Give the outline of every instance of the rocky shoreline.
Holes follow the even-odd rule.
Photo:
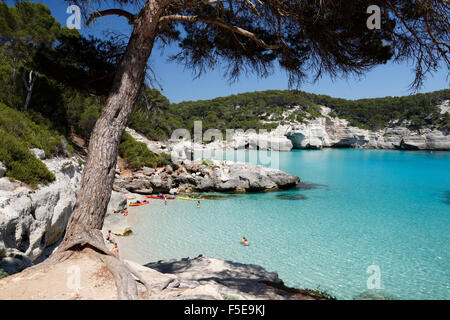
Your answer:
[[[225,141],[218,140],[207,144],[193,143],[189,141],[169,141],[165,143],[147,140],[131,129],[126,130],[137,140],[146,143],[149,149],[157,153],[166,152],[182,158],[192,159],[194,153],[210,153],[216,150],[259,150],[290,151],[294,149],[350,148],[401,150],[425,150],[450,151],[450,131],[441,131],[435,128],[411,129],[411,121],[398,119],[390,122],[386,127],[376,131],[367,130],[352,126],[347,120],[340,118],[334,114],[332,109],[320,105],[320,116],[316,117],[306,114],[303,122],[289,120],[290,116],[299,110],[299,106],[293,106],[282,114],[283,120],[264,122],[278,125],[275,130],[268,132],[257,132],[250,130],[246,132],[237,132]],[[450,100],[445,100],[438,106],[442,113],[450,113]]]
[[[47,255],[50,248],[59,242],[64,233],[69,217],[72,212],[81,180],[82,165],[80,165],[79,158],[55,158],[42,161],[55,176],[55,181],[47,185],[40,186],[35,190],[24,184],[16,181],[12,182],[6,177],[0,178],[0,248],[11,248],[20,251],[33,262],[39,261]],[[127,204],[125,196],[113,191],[108,208],[108,213],[118,212],[126,208]]]
[[[0,281],[1,294],[0,299],[17,299],[14,294],[18,288],[26,288],[27,294],[19,298],[32,299],[115,299],[110,281],[103,280],[85,293],[70,293],[65,286],[56,285],[49,297],[42,295],[41,283],[27,278],[27,268],[43,260],[58,244],[76,199],[76,194],[81,177],[82,167],[77,158],[42,160],[56,176],[55,182],[34,190],[18,182],[12,182],[7,178],[0,178],[0,247],[9,247],[0,258],[0,268],[12,275]],[[313,300],[330,298],[313,291],[286,287],[276,272],[269,272],[260,266],[243,264],[201,256],[196,257],[154,262],[143,266],[131,260],[123,260],[139,272],[153,287],[150,299],[242,300],[249,299],[300,299]],[[212,162],[208,165],[193,161],[186,161],[179,169],[178,176],[168,168],[153,170],[146,168],[132,175],[137,180],[128,183],[121,179],[115,183],[123,186],[126,193],[113,191],[103,230],[112,229],[123,256],[128,259],[135,255],[134,248],[125,239],[121,230],[132,227],[132,221],[138,223],[131,209],[127,217],[123,217],[123,210],[127,208],[127,197],[142,198],[142,195],[129,193],[129,189],[137,185],[135,181],[150,180],[152,190],[166,191],[169,185],[163,187],[154,181],[165,174],[175,182],[182,181],[181,187],[186,193],[190,189],[215,190],[266,191],[295,186],[299,181],[298,177],[288,175],[280,171],[247,164],[224,162]],[[91,261],[79,258],[84,274],[98,275],[102,268]],[[48,279],[55,277],[55,283],[65,276],[65,268],[55,266],[55,270],[44,276]],[[201,181],[213,178],[218,180],[205,186]],[[143,298],[144,286],[138,286]],[[94,294],[92,290],[100,290]]]
[[[264,192],[292,188],[301,182],[299,177],[287,174],[279,170],[251,164],[240,162],[209,160],[198,160],[192,161],[186,160],[175,171],[170,165],[160,169],[145,168],[125,177],[117,175],[114,185],[114,190],[121,192],[129,192],[141,194],[164,193],[220,192],[230,192],[234,193],[251,192]]]
[[[1,170],[0,185],[0,248],[7,248],[16,250],[24,255],[33,263],[37,263],[45,259],[58,244],[64,234],[65,228],[76,201],[76,196],[81,180],[83,162],[80,157],[46,159],[44,155],[41,160],[55,176],[55,181],[47,185],[41,185],[35,190],[20,182],[10,180],[4,176],[6,170]],[[119,231],[123,229],[123,218],[119,227],[113,220],[127,208],[127,200],[126,195],[132,193],[146,195],[157,193],[184,193],[213,191],[220,192],[264,192],[295,187],[300,181],[298,177],[290,175],[278,170],[250,164],[211,160],[206,161],[193,161],[185,160],[176,170],[170,166],[154,169],[145,167],[137,172],[117,169],[114,187],[108,207],[105,225],[114,225]],[[17,266],[14,270],[19,271],[26,266],[19,261],[9,261],[8,264]]]

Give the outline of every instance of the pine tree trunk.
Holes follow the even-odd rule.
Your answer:
[[[33,90],[35,82],[37,79],[37,74],[33,74],[33,71],[30,71],[29,75],[29,79],[27,82],[26,77],[26,72],[24,71],[23,75],[23,79],[24,83],[27,93],[26,99],[25,101],[24,108],[23,108],[25,112],[27,111],[30,103]]]
[[[99,118],[96,123],[90,138],[88,159],[82,175],[82,181],[74,210],[70,217],[63,242],[59,247],[58,252],[64,251],[79,245],[83,246],[90,245],[99,249],[104,247],[103,240],[100,233],[110,198],[115,175],[118,147],[120,140],[145,77],[147,62],[152,50],[157,29],[157,23],[163,11],[164,7],[169,1],[162,0],[160,1],[148,1],[144,6],[136,18],[132,34],[122,61],[117,71],[110,94]]]

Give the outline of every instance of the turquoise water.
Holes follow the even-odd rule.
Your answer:
[[[288,286],[314,289],[318,286],[340,299],[351,299],[368,290],[367,281],[371,273],[367,273],[367,267],[377,265],[380,271],[381,288],[376,291],[389,296],[404,299],[450,299],[450,153],[437,153],[341,149],[317,151],[295,151],[288,153],[277,153],[280,169],[299,176],[303,181],[320,185],[313,189],[242,195],[224,200],[205,200],[198,209],[195,201],[170,200],[165,207],[163,201],[152,201],[150,205],[138,209],[139,224],[135,228],[137,250],[143,262],[172,258],[193,257],[199,254],[241,262],[258,264],[270,271],[277,271]],[[279,195],[299,195],[307,196],[304,200],[282,200]],[[246,248],[239,243],[244,234],[252,244]],[[248,154],[260,151],[240,151]]]

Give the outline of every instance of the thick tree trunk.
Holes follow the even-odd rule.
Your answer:
[[[89,245],[101,251],[105,251],[104,243],[100,233],[110,198],[115,175],[118,147],[122,135],[144,79],[145,75],[147,62],[152,50],[157,29],[157,24],[165,6],[170,1],[164,0],[158,1],[148,1],[144,6],[136,18],[132,34],[122,61],[117,71],[110,94],[100,116],[92,132],[89,144],[89,153],[86,165],[83,173],[81,186],[74,210],[70,217],[64,238],[57,252],[62,252],[78,246],[84,246]]]

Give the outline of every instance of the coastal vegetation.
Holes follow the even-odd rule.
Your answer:
[[[447,31],[441,26],[442,12],[429,9],[428,4],[391,1],[380,1],[386,28],[371,30],[367,28],[366,17],[356,18],[354,12],[366,12],[366,1],[341,1],[336,5],[324,5],[324,1],[267,1],[262,2],[242,1],[136,1],[132,0],[94,1],[95,4],[107,6],[109,10],[101,11],[84,1],[70,0],[82,7],[88,17],[87,24],[100,17],[113,14],[126,18],[132,27],[132,33],[125,42],[82,38],[77,31],[60,27],[44,5],[18,1],[15,8],[2,3],[0,9],[0,35],[2,58],[9,66],[2,69],[1,81],[6,84],[0,100],[8,107],[36,113],[36,119],[48,119],[52,125],[48,128],[70,138],[74,132],[83,136],[91,151],[86,162],[76,203],[68,221],[63,240],[47,262],[57,264],[73,256],[75,251],[90,250],[102,260],[115,277],[119,299],[138,299],[136,280],[131,275],[130,268],[108,254],[100,230],[103,224],[115,177],[114,170],[122,141],[122,154],[139,167],[152,156],[141,152],[143,147],[122,134],[131,119],[151,138],[166,138],[173,126],[191,129],[192,122],[198,119],[215,128],[274,128],[287,101],[262,106],[274,108],[274,116],[235,104],[229,104],[218,113],[215,109],[220,106],[174,105],[172,111],[166,111],[167,103],[162,99],[161,112],[149,107],[146,95],[158,94],[153,91],[146,91],[145,80],[148,69],[148,61],[155,44],[177,43],[179,51],[172,59],[201,75],[206,70],[225,65],[224,75],[234,81],[241,73],[254,72],[261,77],[268,76],[277,66],[288,73],[290,85],[299,85],[310,75],[317,78],[326,73],[333,77],[359,75],[390,60],[399,61],[407,60],[415,63],[416,75],[414,85],[420,87],[426,74],[436,70],[441,60],[449,62],[446,44]],[[147,128],[140,116],[154,124],[153,115],[163,115],[169,120],[156,130]],[[318,101],[303,106],[311,117],[319,116]],[[349,114],[358,125],[364,125],[358,114],[354,115],[344,106],[335,113]],[[142,100],[144,108],[137,107],[138,113],[132,114],[135,104]],[[369,125],[375,125],[386,120],[375,117]],[[22,155],[19,165],[28,165],[27,158]],[[133,5],[134,14],[127,11],[126,4]],[[259,118],[267,117],[268,123],[261,123]],[[15,141],[2,142],[9,147]],[[305,113],[301,113],[296,119],[301,120]],[[9,165],[15,161],[5,158]],[[120,9],[109,6],[117,3]],[[261,108],[256,100],[255,109]]]
[[[19,112],[0,103],[0,159],[7,168],[6,175],[11,179],[16,179],[35,187],[37,183],[47,183],[52,181],[56,178],[47,168],[29,149],[34,148],[38,148],[44,150],[46,156],[50,158],[53,156],[67,151],[61,136],[44,121],[38,124],[29,118],[37,118],[31,113]]]
[[[128,132],[124,132],[122,136],[121,141],[119,148],[119,155],[126,160],[128,167],[132,169],[140,169],[144,166],[154,168],[163,166],[167,165],[176,166],[171,160],[170,155],[162,153],[161,157],[150,151],[145,143],[136,141]]]
[[[228,129],[263,129],[270,130],[275,128],[284,121],[296,121],[300,123],[309,118],[316,118],[321,115],[319,105],[330,107],[332,111],[331,116],[336,116],[348,120],[351,125],[365,129],[376,130],[386,127],[391,120],[411,120],[411,128],[418,129],[429,127],[435,127],[441,130],[450,129],[450,117],[448,113],[442,114],[436,105],[445,100],[450,100],[450,89],[446,89],[429,93],[417,94],[401,97],[391,97],[351,100],[329,97],[331,96],[313,94],[295,90],[273,90],[245,93],[207,100],[189,101],[173,104],[166,104],[163,113],[155,113],[150,116],[151,124],[146,123],[136,129],[151,139],[169,138],[173,128],[185,128],[193,132],[194,121],[201,120],[203,129],[216,128],[224,132]],[[284,120],[283,113],[295,106],[299,107]]]
[[[5,26],[0,33],[0,85],[5,89],[0,92],[1,111],[0,120],[1,141],[0,148],[0,159],[8,167],[7,176],[34,186],[38,183],[47,183],[53,180],[52,175],[40,161],[29,152],[30,147],[42,149],[48,158],[66,152],[73,153],[71,138],[75,134],[88,142],[103,105],[118,62],[124,51],[122,43],[116,41],[82,37],[76,30],[61,27],[44,5],[24,2],[12,8],[1,2],[0,25]],[[332,108],[331,116],[337,116],[349,120],[352,125],[362,128],[375,130],[384,127],[392,120],[410,120],[413,128],[435,127],[441,130],[450,130],[450,117],[448,113],[440,114],[436,104],[450,98],[450,89],[428,93],[399,97],[352,100],[341,99],[294,90],[273,90],[245,93],[207,100],[172,103],[157,90],[144,85],[138,96],[127,125],[152,140],[167,140],[176,128],[185,128],[193,132],[194,121],[201,120],[204,131],[213,127],[224,132],[228,129],[265,129],[269,131],[284,123],[295,121],[300,123],[320,116],[319,104]],[[130,136],[125,134],[120,141],[119,153],[127,161],[130,168],[153,167],[170,163],[167,155],[158,156],[147,150]],[[33,88],[31,93],[22,79],[32,72]],[[298,106],[287,118],[283,118],[283,112]],[[40,25],[38,29],[32,28],[31,24]]]
[[[99,117],[116,65],[121,53],[121,45],[108,40],[90,39],[83,38],[76,30],[61,27],[44,4],[21,2],[10,8],[3,1],[0,5],[0,88],[0,160],[7,168],[6,174],[10,179],[22,181],[33,187],[40,183],[47,183],[54,180],[54,176],[41,161],[32,154],[28,149],[37,148],[43,150],[47,159],[59,155],[73,155],[72,138],[76,134],[88,143],[95,123]],[[135,155],[131,161],[131,156],[137,149],[130,151],[130,145],[136,146],[137,142],[130,136],[123,139],[124,144],[121,148],[128,156],[131,167],[152,166],[169,163],[167,159],[148,152],[140,164]],[[138,106],[133,114],[132,122],[138,124],[145,121]],[[150,97],[151,104],[156,104],[157,98]]]

